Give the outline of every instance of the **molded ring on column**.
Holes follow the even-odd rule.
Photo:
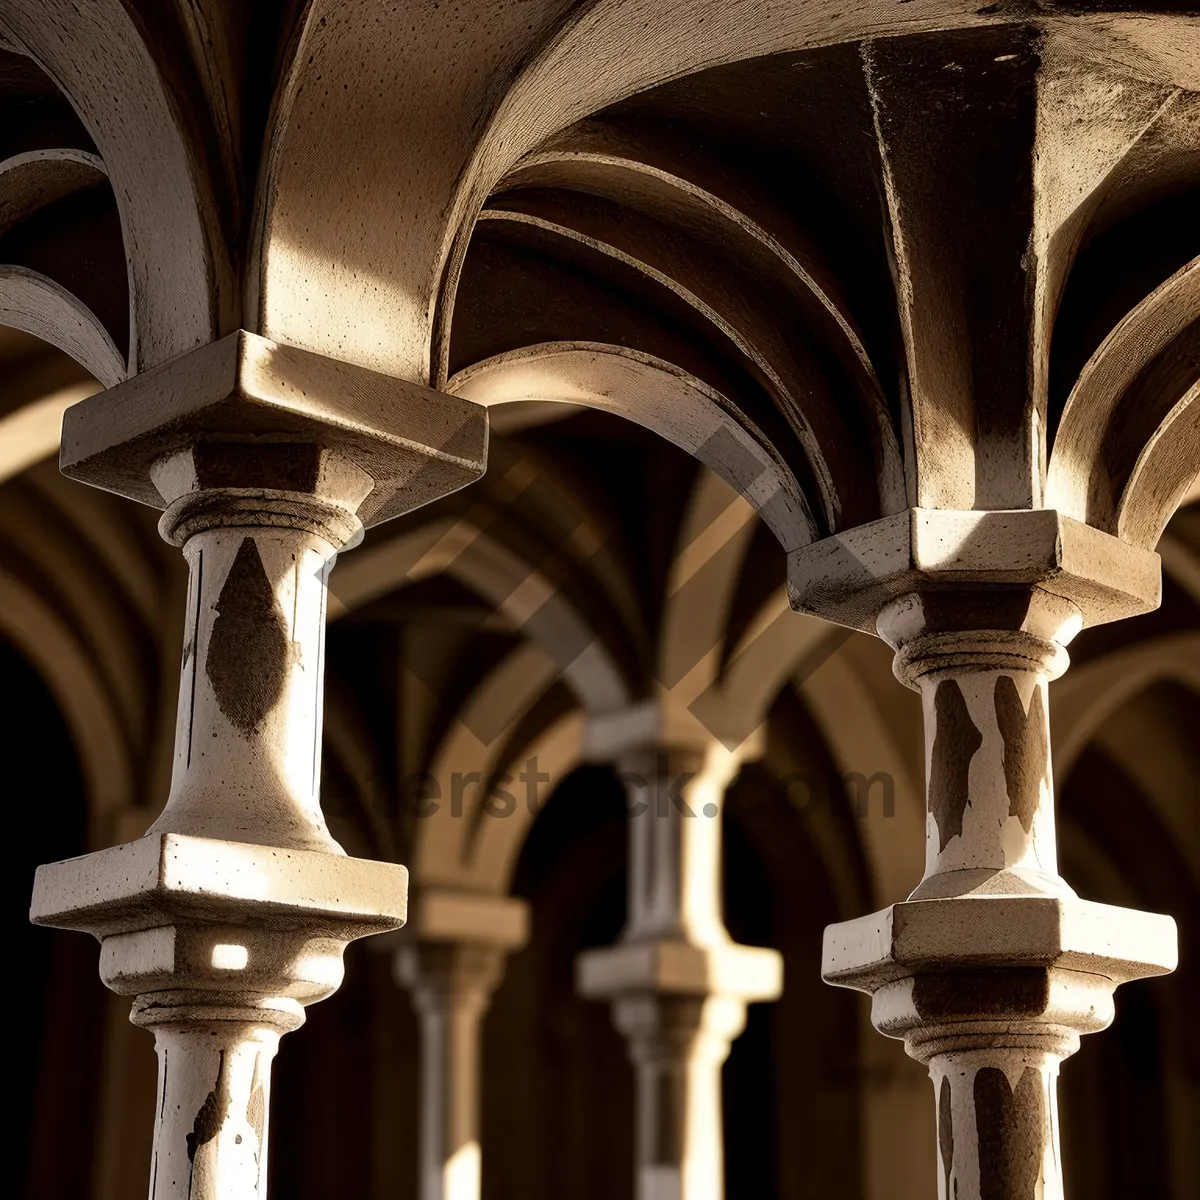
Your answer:
[[[1070,658],[1065,647],[1031,633],[1017,630],[969,630],[941,632],[919,635],[896,650],[892,668],[898,680],[910,688],[919,689],[919,681],[925,676],[943,671],[968,669],[987,670],[1035,671],[1056,679],[1068,669]]]
[[[158,524],[160,535],[169,543],[182,547],[194,534],[220,527],[283,528],[307,532],[326,540],[336,551],[356,546],[363,536],[363,525],[355,513],[345,506],[304,493],[259,489],[203,489],[183,495],[166,508]]]
[[[282,1034],[299,1028],[305,1021],[304,1008],[296,999],[280,996],[256,996],[252,994],[208,992],[187,989],[148,993],[136,997],[131,1008],[130,1021],[137,1026],[151,1028],[159,1026],[211,1028],[214,1022],[225,1022],[268,1027]]]
[[[907,1055],[926,1065],[934,1058],[949,1054],[993,1051],[997,1050],[1051,1054],[1062,1061],[1079,1051],[1081,1039],[1080,1032],[1063,1025],[1045,1024],[1023,1028],[1004,1021],[963,1022],[927,1033],[909,1035],[904,1038]]]

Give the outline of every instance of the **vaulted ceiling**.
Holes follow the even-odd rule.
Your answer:
[[[1158,8],[970,6],[948,2],[809,4],[523,0],[519,3],[140,3],[9,0],[0,16],[0,104],[4,111],[0,193],[0,319],[56,341],[107,384],[238,327],[489,403],[519,399],[568,400],[616,411],[670,438],[747,494],[787,549],[906,508],[1055,508],[1147,548],[1192,480],[1200,443],[1200,30],[1195,17]]]

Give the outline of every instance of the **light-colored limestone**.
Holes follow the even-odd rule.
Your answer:
[[[231,0],[189,5],[169,40],[151,0],[3,0],[0,45],[34,59],[86,128],[86,137],[0,162],[0,224],[45,213],[93,187],[111,200],[108,260],[121,265],[87,300],[37,269],[0,263],[0,319],[55,342],[114,390],[68,413],[62,465],[72,476],[167,509],[163,529],[193,569],[174,776],[168,808],[136,851],[145,894],[121,892],[119,855],[44,873],[34,915],[98,932],[113,982],[139,988],[139,1020],[156,1023],[179,1109],[254,1105],[278,1031],[298,1019],[293,1006],[228,1009],[226,980],[268,958],[258,995],[298,999],[258,942],[272,900],[215,859],[208,865],[238,936],[209,945],[197,930],[191,893],[148,867],[177,851],[202,864],[204,846],[254,845],[289,865],[277,882],[300,928],[350,936],[302,881],[358,878],[324,826],[317,799],[325,581],[335,556],[367,525],[445,494],[481,473],[487,433],[479,402],[566,401],[614,411],[657,431],[719,471],[780,538],[797,609],[888,637],[925,706],[930,787],[926,876],[909,904],[947,913],[952,935],[920,969],[862,925],[834,974],[896,998],[875,976],[884,960],[919,979],[962,964],[972,921],[993,932],[1011,900],[1073,932],[1036,967],[1011,948],[989,967],[992,984],[1033,969],[1066,1016],[1004,984],[978,1002],[976,1016],[1026,1004],[1008,1024],[1029,1043],[946,1044],[930,1051],[943,1123],[944,1190],[981,1191],[986,1145],[1015,1125],[1035,1129],[1043,1192],[1054,1197],[1052,1074],[1096,999],[1058,953],[1078,954],[1076,900],[1056,869],[1046,690],[1074,629],[1153,609],[1160,593],[1153,546],[1180,497],[1192,494],[1200,445],[1197,267],[1172,246],[1158,277],[1132,288],[1057,380],[1074,267],[1129,215],[1141,220],[1196,183],[1200,32],[1187,14],[1001,10],[949,1],[777,4],[759,0],[532,0],[444,5],[422,20],[360,0],[282,6],[277,72],[255,104],[244,88],[245,24]],[[669,810],[634,837],[635,900],[623,945],[582,968],[586,986],[612,994],[647,1083],[669,1062],[688,1101],[665,1112],[646,1099],[644,1131],[686,1130],[693,1110],[715,1146],[715,1067],[747,998],[769,994],[767,958],[748,994],[731,983],[716,898],[716,821],[677,819]],[[804,125],[773,144],[772,118],[670,136],[655,89],[794,54],[821,88],[787,100]],[[689,662],[650,747],[704,757],[697,785],[716,810],[725,773],[681,714],[704,694],[709,730],[743,743],[758,725],[723,710],[757,691],[724,670],[708,620],[669,628],[661,666]],[[472,251],[489,244],[542,256],[561,286],[527,305],[530,330],[502,326],[526,276],[474,272]],[[231,1197],[245,1183],[247,1124],[191,1145],[188,1188]],[[541,575],[505,592],[510,563],[481,571],[522,619],[540,614],[570,646],[579,624]],[[720,1167],[677,1140],[660,1173],[643,1150],[645,1194],[716,1187]],[[808,164],[834,222],[785,201],[777,170],[800,135],[832,142]],[[28,587],[0,579],[6,601],[64,663],[71,644],[61,622],[35,621]],[[87,741],[110,808],[134,772],[103,746],[111,725],[92,724]],[[201,980],[208,1017],[188,998],[165,1025],[143,999]],[[625,705],[624,684],[599,649],[567,678],[603,677],[606,706]],[[159,1131],[165,1188],[181,1188],[180,1126]],[[1165,928],[1146,918],[1144,973],[1170,965]],[[213,1061],[193,1034],[220,1011],[234,1032]],[[922,1014],[897,1005],[883,1024],[927,1049]],[[1096,952],[1096,977],[1115,983],[1133,969],[1120,946]],[[390,889],[365,924],[400,921],[396,872]],[[584,281],[619,281],[601,321]],[[713,112],[745,104],[711,75]],[[636,97],[650,118],[612,120],[612,107]],[[491,855],[493,881],[510,868],[516,839]],[[735,165],[709,146],[760,144]],[[317,955],[320,990],[334,977],[332,950]],[[1103,266],[1115,273],[1142,253],[1117,251]],[[855,179],[847,134],[868,162]]]

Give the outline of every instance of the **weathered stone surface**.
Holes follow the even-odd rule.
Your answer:
[[[1084,627],[1146,612],[1159,605],[1160,567],[1155,553],[1136,548],[1064,514],[1048,509],[997,512],[911,509],[798,549],[789,555],[789,588],[793,608],[874,633],[878,612],[905,593],[960,589],[1035,587],[1078,607]]]
[[[61,465],[67,475],[159,508],[164,500],[151,475],[158,461],[205,441],[244,443],[241,451],[206,452],[198,464],[198,487],[270,488],[274,490],[311,491],[316,481],[296,477],[299,461],[289,470],[283,461],[271,477],[261,475],[280,442],[334,451],[366,474],[371,487],[357,509],[365,525],[382,522],[468,484],[484,472],[487,440],[486,416],[477,405],[240,330],[133,378],[70,409],[64,420]]]

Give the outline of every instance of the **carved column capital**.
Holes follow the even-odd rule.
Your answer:
[[[1000,606],[1005,593],[1037,594],[1066,602],[1078,612],[1078,629],[1152,611],[1162,595],[1159,556],[1052,509],[969,511],[913,508],[848,530],[789,552],[788,583],[792,608],[883,637],[876,620],[896,600],[915,593],[933,607],[936,593],[977,597],[971,603],[982,604],[984,595]],[[947,597],[939,611],[960,628],[988,628],[989,618],[972,619],[967,606]]]
[[[270,500],[275,492],[315,496],[351,507],[364,526],[377,524],[459,489],[484,473],[488,422],[481,406],[428,388],[240,330],[142,373],[69,409],[64,419],[60,465],[66,475],[160,509],[194,491],[237,489]],[[334,461],[353,464],[361,474],[345,473]],[[271,525],[268,503],[264,518],[251,524]],[[193,451],[191,460],[175,458],[182,451]]]

